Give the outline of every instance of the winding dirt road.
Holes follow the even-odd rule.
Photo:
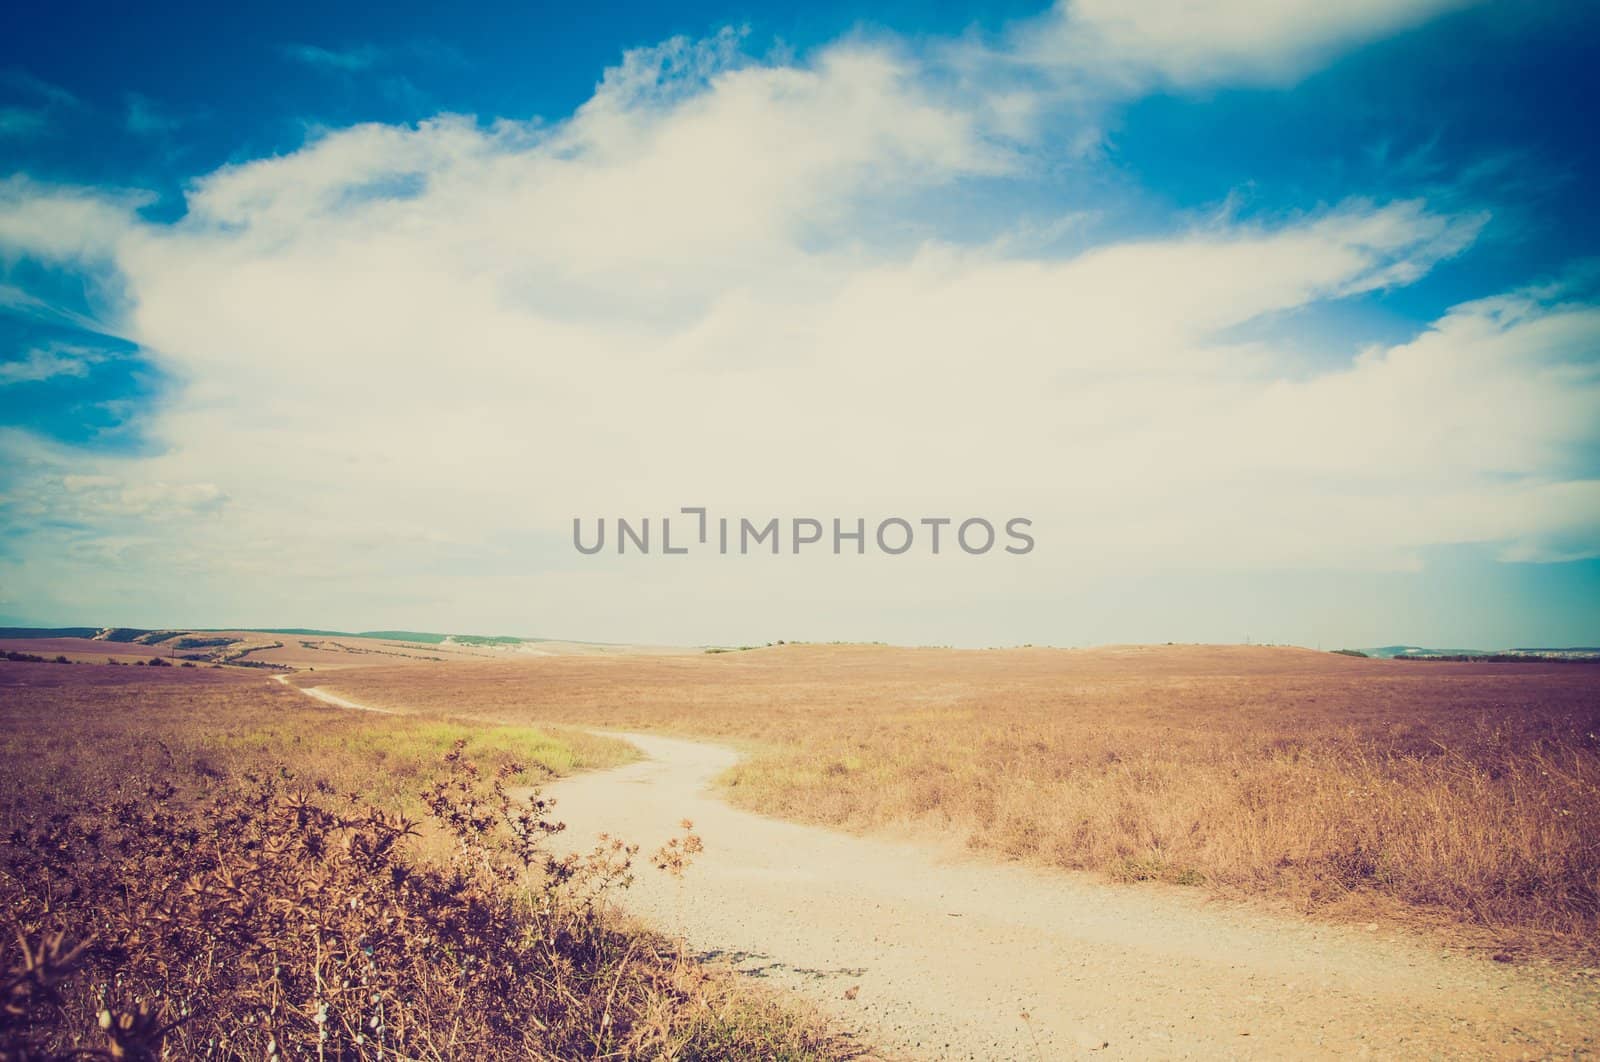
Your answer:
[[[1330,926],[1204,900],[1186,890],[1114,886],[1080,876],[943,856],[926,847],[862,838],[765,818],[734,809],[708,791],[711,779],[738,759],[731,748],[642,734],[621,734],[649,756],[641,763],[567,778],[548,787],[571,844],[586,845],[602,830],[654,847],[690,817],[707,848],[680,884],[644,866],[623,906],[704,954],[801,993],[874,1044],[915,1057],[1006,1059],[1092,1057],[1582,1057],[1596,1050],[1600,1027],[1600,972],[1502,966],[1356,927]]]
[[[273,676],[276,681],[297,690],[303,694],[328,705],[345,709],[383,714],[394,714],[390,709],[375,707],[355,702],[318,687],[307,687],[294,684],[286,673]]]
[[[647,852],[692,819],[707,848],[680,883],[644,866],[622,901],[626,910],[685,941],[701,955],[805,996],[871,1045],[914,1058],[1041,1059],[1073,1058],[1586,1058],[1600,1053],[1600,970],[1510,966],[1442,951],[1420,939],[1310,921],[1211,901],[1185,889],[1109,885],[1091,877],[989,862],[921,845],[858,837],[734,810],[710,790],[711,781],[739,758],[729,747],[646,734],[621,733],[648,758],[622,767],[576,775],[545,787],[567,827],[564,843],[586,849],[601,831],[641,843]],[[318,688],[300,687],[277,675],[278,681],[337,708],[383,712]]]

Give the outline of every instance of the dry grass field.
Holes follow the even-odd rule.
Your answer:
[[[1593,952],[1600,935],[1600,668],[1577,663],[1464,664],[1367,660],[1286,648],[1178,647],[984,651],[795,645],[694,657],[559,657],[479,662],[470,667],[370,668],[312,680],[363,704],[506,722],[534,721],[669,731],[727,739],[751,754],[721,780],[731,801],[750,810],[853,829],[932,830],[997,856],[1258,897],[1320,914],[1420,924],[1506,957]]]
[[[820,1023],[686,959],[668,940],[618,922],[606,899],[645,858],[620,844],[557,857],[542,846],[550,810],[516,808],[503,797],[517,763],[538,778],[628,760],[631,748],[576,727],[667,731],[722,740],[747,754],[718,780],[732,802],[761,813],[855,830],[930,836],[992,858],[1093,871],[1118,881],[1154,881],[1334,917],[1406,925],[1509,961],[1595,956],[1600,927],[1600,669],[1593,665],[1382,662],[1291,649],[1187,646],[969,651],[797,645],[711,654],[492,655],[454,661],[355,653],[337,670],[302,662],[288,682],[398,713],[357,712],[317,703],[257,666],[162,666],[98,645],[8,645],[95,663],[0,662],[0,903],[12,922],[0,961],[0,1052],[43,1058],[114,1047],[124,1057],[241,1057],[454,1058],[463,1056],[844,1057],[855,1049]]]
[[[555,825],[548,808],[513,801],[505,788],[580,767],[613,765],[633,755],[627,745],[570,731],[346,711],[319,705],[255,669],[111,665],[0,661],[0,1058],[295,1058],[848,1057],[855,1051],[816,1021],[686,959],[672,942],[618,921],[608,901],[645,859],[619,840],[584,855],[551,855],[542,841]]]

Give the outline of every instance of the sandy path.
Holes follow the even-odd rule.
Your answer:
[[[648,759],[615,769],[572,776],[546,787],[568,829],[562,838],[581,848],[606,831],[654,848],[690,817],[708,846],[680,884],[643,865],[623,905],[706,956],[803,994],[872,1044],[917,1058],[1029,1059],[1191,1057],[1576,1058],[1600,1053],[1600,971],[1508,966],[1443,952],[1420,941],[1212,903],[1185,889],[1112,886],[1085,876],[994,864],[917,845],[865,838],[769,819],[734,809],[708,790],[712,778],[738,760],[735,750],[711,744],[628,733]],[[280,676],[274,678],[322,702],[346,709],[386,712]]]
[[[1321,925],[1206,901],[1187,890],[1112,886],[1085,877],[947,857],[920,846],[865,839],[736,811],[706,790],[710,780],[738,757],[722,746],[627,733],[650,759],[609,771],[574,776],[549,786],[570,843],[585,844],[606,830],[653,848],[691,817],[707,848],[680,886],[645,865],[623,905],[702,952],[807,995],[876,1044],[918,1057],[1059,1058],[1096,1051],[1095,1057],[1578,1057],[1597,1049],[1599,973],[1504,966],[1355,928]]]
[[[275,680],[325,704],[346,709],[384,714],[394,714],[390,709],[380,708],[362,704],[347,699],[318,687],[301,687],[290,682],[288,674],[274,675]]]

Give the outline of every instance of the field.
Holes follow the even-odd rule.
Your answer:
[[[722,738],[750,753],[720,780],[727,797],[745,809],[852,829],[935,834],[997,857],[1091,871],[1124,881],[1154,880],[1258,899],[1326,916],[1409,924],[1506,958],[1594,953],[1600,918],[1600,667],[1569,663],[1470,664],[1365,660],[1297,649],[1184,646],[970,652],[851,646],[784,646],[702,656],[517,659],[432,668],[366,668],[312,681],[363,704],[506,722],[537,721],[665,731]]]
[[[634,755],[624,744],[567,730],[493,725],[421,715],[397,717],[327,708],[249,668],[115,666],[96,664],[0,662],[0,902],[6,913],[0,965],[0,1058],[194,1058],[727,1057],[835,1058],[854,1053],[816,1020],[686,958],[675,943],[619,920],[609,901],[634,873],[658,873],[621,841],[569,856],[544,847],[555,821],[540,804],[522,805],[508,790],[575,769],[616,764]]]
[[[669,913],[693,905],[696,851],[686,837],[647,855],[621,841],[557,843],[551,809],[512,798],[544,778],[627,763],[633,748],[580,727],[658,731],[713,739],[739,748],[706,773],[724,798],[747,810],[959,855],[984,875],[1001,861],[1090,872],[1119,897],[1155,881],[1169,898],[1217,897],[1390,931],[1462,954],[1586,977],[1600,947],[1600,668],[1590,664],[1379,661],[1284,648],[1186,646],[969,651],[802,644],[716,653],[539,655],[482,649],[463,659],[425,659],[432,647],[357,642],[406,655],[284,646],[284,670],[235,663],[151,664],[151,647],[37,638],[0,643],[4,651],[87,663],[0,661],[0,897],[9,913],[0,1050],[46,1058],[114,1046],[125,1057],[293,1057],[849,1057],[861,1049],[837,1024],[855,997],[823,985],[834,1023],[692,958],[684,943],[621,919],[613,903],[630,877],[645,875],[633,892]],[[1443,994],[1389,1031],[1435,1051],[1453,1035],[1525,1042],[1470,986],[1448,963],[1422,977]],[[835,976],[867,980],[882,1000],[905,987],[867,943],[901,923],[872,924],[874,883],[842,884],[834,914],[868,919]],[[1216,993],[1221,1022],[1263,1020],[1227,969],[1190,971],[1178,953],[1141,977]],[[741,849],[725,820],[704,865],[720,911],[741,912],[751,868],[725,862]],[[1589,997],[1518,980],[1518,1021],[1567,1021]],[[1095,910],[1124,910],[1118,941],[1143,923],[1196,926],[1189,908],[1152,895],[1144,912],[1081,889]],[[1316,977],[1396,977],[1390,951],[1344,944],[1341,974],[1313,961]],[[1250,940],[1293,963],[1286,923],[1252,923]],[[604,774],[590,788],[624,810],[646,790]],[[1100,945],[1085,954],[1124,973],[1150,955]],[[1009,922],[934,906],[941,931]],[[795,897],[778,890],[763,909],[781,943]],[[1296,1010],[1296,1023],[1259,1027],[1283,1045],[1319,1020]],[[1015,1007],[966,1014],[1002,1039]],[[1398,1004],[1373,996],[1346,1041]],[[293,686],[384,712],[322,705]],[[1007,876],[1009,895],[1053,900]],[[904,1047],[916,1041],[882,1021],[875,1027]],[[1156,1011],[1188,1010],[1174,987]],[[676,775],[675,806],[699,790]],[[1118,1019],[1142,1030],[1146,1003]],[[740,951],[763,964],[766,937]],[[1062,1022],[1066,996],[1037,1021]],[[819,830],[807,850],[832,851]]]

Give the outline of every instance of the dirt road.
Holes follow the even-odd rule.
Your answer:
[[[647,758],[620,768],[571,776],[547,787],[570,844],[584,848],[602,831],[654,848],[690,817],[707,847],[680,884],[643,865],[623,905],[703,955],[806,996],[872,1044],[914,1058],[1504,1058],[1591,1057],[1600,1052],[1600,971],[1505,965],[1454,954],[1387,930],[1322,924],[1206,900],[1195,890],[1110,885],[1086,876],[998,864],[922,845],[858,837],[736,811],[709,790],[711,779],[738,760],[737,751],[713,744],[628,733]],[[317,688],[294,687],[322,702],[348,709],[383,711]]]
[[[681,885],[645,866],[624,906],[702,952],[808,996],[873,1043],[919,1058],[1191,1057],[1580,1057],[1596,1050],[1600,1031],[1600,971],[1559,971],[1494,964],[1360,927],[1329,926],[1216,903],[1183,889],[1114,886],[1084,877],[969,860],[919,845],[892,843],[777,821],[735,810],[706,790],[711,779],[738,758],[729,748],[650,735],[624,734],[650,758],[622,768],[576,776],[548,787],[573,844],[606,830],[652,848],[674,832],[679,818],[692,819],[707,848]]]
[[[289,686],[318,701],[332,706],[351,710],[371,712],[382,714],[393,714],[390,709],[375,707],[359,703],[332,693],[320,687],[309,687],[299,686],[291,682],[288,675],[281,674],[273,676],[275,680],[281,684]]]

